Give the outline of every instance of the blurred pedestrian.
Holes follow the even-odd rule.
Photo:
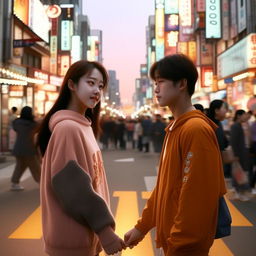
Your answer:
[[[208,112],[208,116],[218,127],[216,130],[216,134],[220,150],[222,153],[226,150],[229,145],[228,139],[227,138],[223,129],[222,121],[224,121],[226,117],[227,111],[228,113],[228,108],[227,103],[222,100],[218,99],[214,100],[210,103],[210,104]]]
[[[13,128],[13,121],[18,117],[17,112],[18,111],[17,107],[13,106],[11,109],[9,117],[9,131],[8,135],[9,139],[9,149],[10,151],[13,150],[14,144],[16,140],[16,133]]]
[[[99,254],[103,247],[107,254],[112,254],[122,250],[124,243],[114,232],[115,224],[109,205],[109,192],[101,153],[95,137],[98,133],[98,121],[100,109],[100,100],[108,81],[108,76],[106,70],[100,63],[83,60],[73,63],[65,75],[59,96],[41,124],[38,136],[38,144],[43,157],[41,187],[42,225],[46,253],[52,256],[59,255],[81,255],[94,256]]]
[[[33,178],[38,184],[40,180],[40,164],[38,152],[34,142],[35,130],[38,124],[34,121],[34,117],[32,112],[32,108],[28,106],[24,106],[21,111],[20,118],[14,120],[12,124],[13,128],[17,135],[17,136],[13,150],[13,154],[16,159],[16,163],[15,168],[13,174],[11,178],[12,185],[11,186],[11,190],[16,191],[22,190],[25,188],[20,185],[20,179],[27,167],[29,168]]]
[[[163,141],[164,143],[165,129],[166,125],[165,124],[162,120],[162,118],[160,114],[156,114],[155,117],[155,122],[152,123],[151,131],[151,135],[153,144],[154,152],[156,153],[160,153],[162,149]]]
[[[142,119],[140,116],[135,123],[133,139],[134,139],[135,147],[140,151],[144,150],[143,149],[142,138],[143,129],[141,124],[142,120]]]
[[[251,148],[250,153],[251,151],[252,165],[251,171],[249,176],[250,184],[250,185],[252,189],[252,194],[256,194],[256,187],[255,189],[256,181],[256,148],[256,113],[254,113],[254,117],[255,119],[252,123],[251,128],[251,137],[252,141]]]
[[[142,127],[142,142],[144,150],[145,153],[149,152],[150,148],[150,138],[151,128],[152,122],[150,116],[145,116],[142,121],[141,123]]]
[[[196,108],[194,109],[200,110],[203,114],[204,112],[204,108],[202,104],[197,103],[197,104],[192,105]]]
[[[116,134],[117,144],[121,150],[125,150],[126,148],[126,143],[125,138],[126,128],[125,123],[123,118],[119,118],[116,124]]]
[[[242,127],[242,124],[247,121],[247,116],[245,111],[241,109],[237,110],[236,110],[234,118],[234,123],[231,127],[231,144],[235,157],[237,157],[239,163],[244,171],[248,173],[249,172],[250,164],[250,159],[249,150],[246,146],[246,142],[245,135],[244,131]],[[251,198],[248,197],[249,185],[247,182],[240,184],[239,183],[233,175],[233,184],[238,194],[238,198],[242,201],[247,201]]]
[[[130,247],[137,245],[151,228],[156,227],[156,235],[157,247],[162,247],[165,255],[207,256],[213,243],[216,232],[219,200],[226,192],[223,174],[221,157],[215,133],[216,125],[202,113],[193,107],[191,101],[198,75],[197,70],[192,61],[183,54],[175,54],[164,58],[157,62],[151,67],[150,74],[155,82],[155,95],[161,107],[168,106],[174,117],[174,121],[170,123],[166,129],[166,135],[160,161],[157,184],[151,195],[135,228],[126,233],[125,238],[126,245]]]

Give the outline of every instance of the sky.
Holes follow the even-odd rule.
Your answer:
[[[130,0],[126,1],[118,0],[85,0],[83,3],[83,13],[88,16],[90,23],[90,28],[102,30],[103,34],[103,63],[106,69],[111,70],[115,70],[117,74],[117,79],[119,79],[120,87],[121,100],[124,105],[128,104],[132,104],[132,97],[135,90],[135,79],[140,77],[140,64],[146,63],[146,27],[148,24],[148,17],[154,14],[154,0]]]

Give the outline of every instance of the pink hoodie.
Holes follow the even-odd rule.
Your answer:
[[[94,190],[104,199],[109,207],[109,194],[104,167],[100,150],[96,141],[92,130],[90,121],[80,114],[70,110],[60,110],[52,116],[49,123],[49,127],[52,133],[46,152],[43,159],[42,167],[41,186],[40,185],[41,194],[43,235],[45,246],[45,250],[48,254],[56,256],[94,256],[102,250],[97,235],[91,229],[80,224],[67,215],[64,211],[56,197],[52,188],[52,178],[60,171],[64,168],[68,161],[72,160],[76,161],[83,170],[88,173],[91,179]]]

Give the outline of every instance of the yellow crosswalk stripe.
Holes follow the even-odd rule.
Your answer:
[[[232,218],[232,226],[239,226],[248,227],[252,227],[253,225],[241,212],[237,209],[229,199],[225,198],[231,214]]]
[[[138,200],[136,191],[117,191],[112,195],[119,198],[118,206],[115,217],[117,225],[116,232],[122,239],[125,233],[134,227],[139,217]],[[154,256],[154,253],[150,233],[148,233],[141,243],[140,243],[135,247],[131,250],[128,248],[120,254],[123,256],[136,256],[141,255]]]
[[[19,227],[7,238],[12,239],[40,239],[42,235],[41,216],[41,211],[40,207],[38,207]]]
[[[113,196],[119,198],[115,217],[117,225],[116,233],[123,239],[124,234],[133,227],[136,223],[139,217],[138,200],[136,191],[115,191]],[[40,239],[42,235],[41,218],[41,210],[39,206],[12,234],[7,238],[12,239]],[[151,236],[148,234],[140,244],[132,249],[133,250],[128,249],[117,255],[128,256],[133,256],[142,255],[153,256],[154,254]],[[226,198],[226,200],[232,216],[232,226],[252,227],[253,225],[233,204],[231,201]],[[216,239],[210,251],[210,256],[234,256],[230,250],[226,245],[222,239]],[[143,191],[140,196],[144,199],[148,199],[151,195],[151,191]],[[104,251],[99,256],[105,256]]]
[[[222,239],[218,239],[214,240],[213,246],[211,248],[209,254],[211,256],[234,256],[234,255],[226,245]]]

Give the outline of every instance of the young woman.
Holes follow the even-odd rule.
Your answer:
[[[221,151],[223,152],[228,146],[229,144],[228,140],[224,132],[223,127],[221,121],[225,120],[228,109],[227,104],[222,100],[216,99],[218,100],[213,100],[210,104],[208,112],[208,116],[218,127],[216,130],[216,134],[220,150]]]
[[[97,256],[101,250],[101,244],[107,254],[112,254],[122,250],[125,246],[122,240],[114,233],[115,223],[109,207],[109,193],[101,153],[95,138],[98,133],[98,120],[100,108],[100,101],[103,90],[107,84],[108,76],[104,67],[99,63],[82,60],[72,64],[65,76],[58,99],[42,122],[38,135],[38,145],[43,156],[41,184],[41,196],[43,235],[45,246],[45,251],[52,256]]]

